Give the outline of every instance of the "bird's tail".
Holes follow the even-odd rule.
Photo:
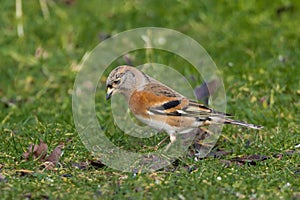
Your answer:
[[[254,129],[257,129],[258,130],[263,128],[263,126],[251,124],[245,122],[234,120],[227,118],[226,117],[224,125],[225,124],[227,124],[238,125]]]

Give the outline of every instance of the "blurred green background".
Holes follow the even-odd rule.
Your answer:
[[[93,198],[114,199],[124,198],[133,199],[230,199],[234,198],[249,199],[300,199],[299,165],[300,121],[300,25],[300,1],[179,1],[129,1],[33,0],[15,1],[3,0],[0,9],[0,151],[0,195],[2,199],[89,199]],[[181,32],[195,39],[207,50],[223,75],[227,98],[228,112],[234,114],[236,118],[265,126],[260,132],[232,127],[226,127],[218,143],[218,148],[231,153],[219,158],[210,157],[197,161],[190,157],[180,158],[180,162],[160,171],[146,174],[134,174],[118,172],[106,167],[95,164],[96,160],[85,148],[76,132],[72,117],[71,98],[73,85],[82,57],[106,37],[130,29],[149,26],[170,28]],[[22,155],[31,143],[37,144],[41,140],[45,141],[51,151],[61,142],[65,143],[64,151],[59,164],[50,170],[45,169],[38,160],[23,160]],[[115,142],[123,142],[130,148],[130,141],[118,130],[114,128],[109,109],[103,108],[98,111],[98,116],[113,127],[107,131]],[[174,65],[183,63],[161,52],[152,51],[150,61]],[[234,157],[249,155],[264,155],[269,159],[257,161],[254,165],[248,163],[241,165],[231,161]],[[142,52],[138,52],[132,56],[132,63],[141,63],[149,61],[149,56]],[[18,3],[22,3],[22,17],[16,18],[16,7]],[[123,64],[127,61],[121,58],[116,63]],[[22,25],[24,33],[16,31]],[[202,83],[193,82],[193,87]]]

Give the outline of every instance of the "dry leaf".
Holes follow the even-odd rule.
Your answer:
[[[209,157],[220,158],[225,156],[229,154],[229,152],[219,149],[215,149],[217,150],[214,150],[208,153],[207,156]]]
[[[28,148],[28,151],[23,153],[23,156],[27,161],[32,153],[33,151],[34,153],[33,144],[30,144]]]
[[[56,147],[54,149],[48,157],[46,157],[47,155],[48,145],[41,140],[40,139],[40,143],[37,145],[30,144],[30,145],[27,152],[23,153],[23,157],[27,160],[32,156],[33,159],[38,159],[38,161],[43,161],[45,162],[41,165],[46,169],[52,170],[59,161],[60,158],[62,154],[62,148],[64,147],[64,143],[61,143]]]
[[[23,153],[23,157],[27,160],[29,159],[32,154],[33,159],[39,158],[37,159],[39,160],[43,160],[45,157],[47,153],[48,147],[48,145],[41,140],[40,141],[39,145],[35,145],[31,144],[30,145],[27,152]]]
[[[248,156],[236,157],[229,160],[221,160],[220,162],[224,164],[228,167],[232,165],[233,164],[235,164],[239,166],[242,166],[246,164],[253,165],[255,166],[257,163],[257,162],[266,160],[270,158],[269,156],[257,155],[252,155]]]
[[[38,158],[40,159],[38,160],[43,160],[46,156],[48,148],[48,145],[41,140],[39,145],[37,147],[36,151],[34,153],[35,157]]]
[[[245,156],[233,158],[232,161],[238,162],[239,163],[243,165],[248,163],[248,164],[252,165],[256,165],[258,161],[263,161],[268,159],[271,157],[259,155],[251,155],[249,156]]]
[[[101,160],[90,160],[90,165],[91,165],[95,168],[97,169],[102,168],[106,165],[104,164],[103,164]]]
[[[55,164],[57,164],[58,163],[60,158],[62,154],[62,148],[64,147],[64,143],[59,144],[55,149],[54,149],[50,155],[46,160],[47,161],[51,162]]]

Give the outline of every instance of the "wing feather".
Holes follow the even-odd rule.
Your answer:
[[[153,113],[163,115],[176,116],[193,117],[200,121],[207,120],[211,117],[219,117],[223,118],[231,115],[225,113],[216,111],[203,105],[191,100],[185,99],[177,100],[173,100],[173,99],[169,101],[164,101],[163,104],[154,106],[149,108],[149,111]]]

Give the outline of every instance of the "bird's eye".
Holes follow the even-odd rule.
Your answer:
[[[118,79],[114,81],[114,84],[119,84],[120,83],[120,79]]]

